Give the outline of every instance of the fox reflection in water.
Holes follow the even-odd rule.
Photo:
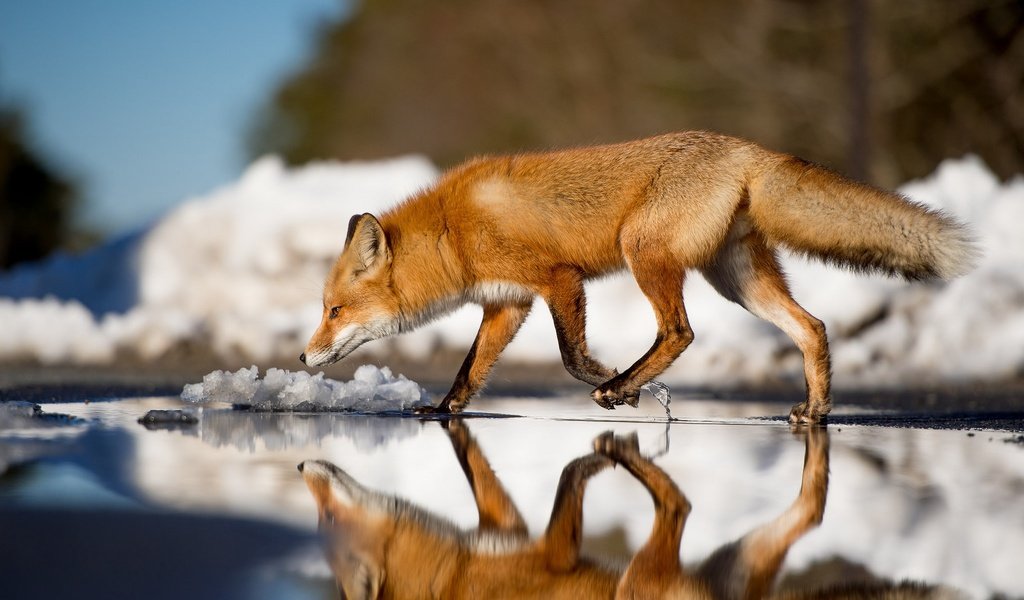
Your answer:
[[[479,513],[478,529],[467,532],[406,500],[367,489],[338,467],[326,461],[306,461],[298,466],[316,501],[326,554],[343,598],[592,598],[685,598],[704,599],[761,598],[771,596],[775,577],[791,544],[822,521],[828,482],[829,433],[822,426],[797,429],[805,438],[805,457],[800,491],[795,501],[780,516],[717,550],[695,569],[684,569],[679,560],[681,538],[691,505],[667,473],[640,454],[636,436],[615,436],[610,431],[594,439],[594,452],[571,461],[562,472],[547,530],[538,540],[530,540],[524,520],[461,419],[447,422],[449,438],[472,489]],[[651,536],[622,571],[580,555],[583,498],[588,479],[606,468],[617,464],[622,466],[650,491],[656,509]],[[773,594],[781,598],[937,598],[934,588],[912,584],[833,588],[800,595]]]

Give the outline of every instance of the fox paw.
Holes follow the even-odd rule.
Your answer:
[[[793,406],[789,416],[789,423],[796,425],[811,425],[824,423],[831,407],[830,403],[818,404],[810,403],[806,401]]]
[[[636,432],[623,436],[615,436],[612,431],[607,431],[598,436],[593,442],[594,450],[597,453],[608,457],[617,462],[621,462],[625,458],[635,457],[640,456],[638,437]]]
[[[424,415],[433,415],[450,414],[450,409],[442,404],[438,406],[424,406],[415,408],[413,413]]]
[[[448,434],[451,439],[457,444],[463,447],[468,446],[470,439],[470,435],[469,430],[462,418],[450,418],[441,421],[441,426]]]
[[[464,411],[465,404],[450,403],[447,401],[443,401],[437,406],[427,406],[416,408],[414,412],[417,414],[430,415],[456,415]]]
[[[627,404],[633,407],[637,407],[639,402],[639,390],[622,390],[620,386],[616,385],[610,385],[606,383],[595,389],[592,393],[592,398],[599,406],[610,410],[620,405]]]

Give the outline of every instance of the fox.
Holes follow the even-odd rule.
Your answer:
[[[898,194],[854,181],[793,155],[772,151],[747,140],[705,131],[690,131],[607,145],[472,159],[445,172],[437,182],[377,217],[367,212],[351,217],[343,249],[324,280],[321,321],[299,358],[310,367],[337,362],[366,342],[413,329],[471,302],[483,306],[483,316],[477,335],[446,396],[425,412],[460,413],[483,386],[495,361],[520,328],[538,296],[549,306],[563,365],[570,375],[594,387],[591,398],[604,409],[638,404],[640,389],[668,368],[694,340],[683,301],[683,283],[690,272],[699,272],[722,296],[781,329],[802,353],[806,396],[789,411],[791,423],[819,423],[831,410],[831,362],[825,325],[794,301],[778,257],[781,248],[844,268],[900,276],[909,280],[952,279],[969,271],[980,255],[967,228],[945,213],[922,206]],[[587,345],[585,282],[627,269],[653,308],[657,324],[656,338],[647,352],[621,373],[593,358]]]
[[[343,599],[406,598],[613,598],[618,599],[679,598],[702,600],[777,598],[956,598],[944,588],[915,582],[858,584],[826,586],[804,592],[782,592],[772,589],[790,546],[822,522],[828,485],[829,441],[825,427],[801,427],[805,447],[800,490],[795,500],[777,517],[718,549],[693,569],[680,564],[681,537],[692,508],[690,502],[667,473],[639,451],[637,436],[605,432],[594,439],[592,452],[570,461],[562,471],[548,525],[538,540],[531,539],[524,520],[461,418],[442,421],[475,499],[478,512],[478,528],[467,531],[405,499],[368,489],[335,464],[320,460],[305,460],[298,468],[317,505],[318,522],[326,556]],[[647,489],[655,506],[655,518],[649,538],[625,565],[586,556],[580,550],[583,527],[583,502],[588,480],[611,466],[622,466]]]

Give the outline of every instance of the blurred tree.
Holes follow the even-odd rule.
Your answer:
[[[20,262],[39,259],[65,244],[69,236],[69,222],[76,197],[72,185],[59,176],[26,146],[23,137],[21,116],[14,110],[0,108],[0,269],[5,269]]]
[[[1024,156],[1024,4],[1017,0],[886,1],[882,0],[723,0],[719,2],[644,2],[640,0],[457,0],[436,1],[364,0],[345,21],[323,25],[310,61],[282,83],[256,118],[248,140],[251,155],[275,151],[294,164],[321,158],[372,158],[421,151],[445,165],[477,153],[511,151],[620,140],[667,131],[700,128],[739,135],[889,185],[929,173],[942,158],[976,152],[1003,176],[1020,171]]]
[[[940,158],[973,152],[980,155],[992,169],[1004,177],[1024,171],[1024,3],[1017,0],[962,0],[935,3],[924,0],[879,3],[878,9],[884,8],[885,43],[876,46],[877,84],[873,95],[878,145],[889,150],[885,163],[874,162],[875,171],[891,179],[897,174],[887,170],[899,168],[916,177],[932,169]]]

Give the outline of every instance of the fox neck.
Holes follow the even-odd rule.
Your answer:
[[[450,239],[442,204],[436,194],[427,193],[401,205],[382,217],[382,226],[392,244],[392,285],[397,297],[399,310],[398,321],[399,331],[407,331],[457,309],[466,302],[466,287],[463,264]]]
[[[410,523],[398,523],[396,533],[390,540],[384,560],[386,579],[385,589],[391,591],[430,590],[432,597],[444,597],[451,595],[446,592],[457,578],[459,569],[468,557],[464,553],[455,538],[439,537],[433,532]]]

